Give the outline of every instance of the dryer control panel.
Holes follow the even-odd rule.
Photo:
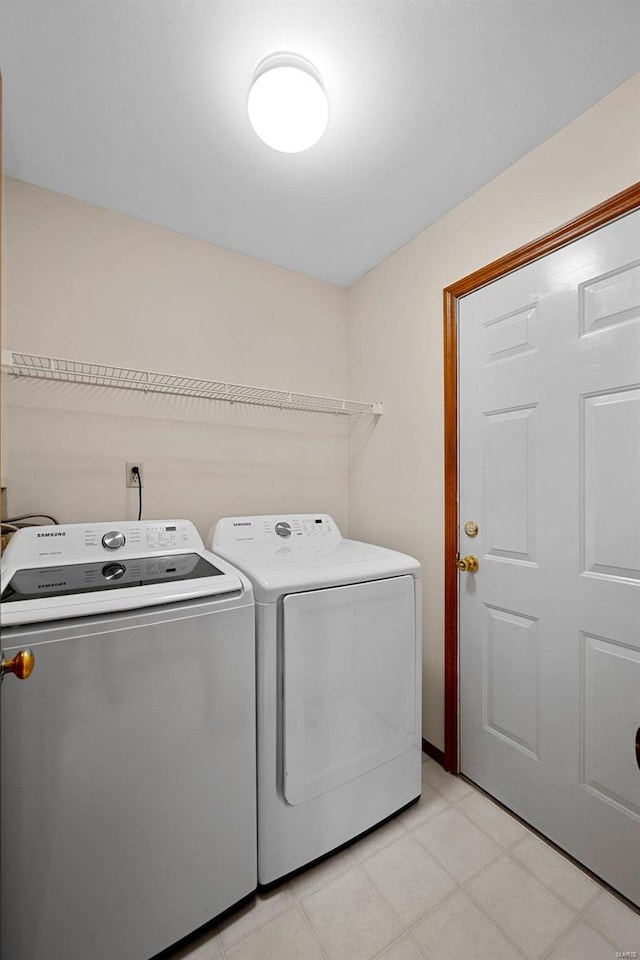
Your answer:
[[[223,547],[227,545],[249,543],[266,547],[272,546],[277,550],[284,547],[303,546],[314,547],[325,546],[330,548],[338,544],[343,538],[337,525],[330,515],[321,514],[257,516],[224,518],[218,522],[215,528],[214,542],[216,546]]]

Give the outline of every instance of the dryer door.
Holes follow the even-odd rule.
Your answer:
[[[388,761],[409,749],[416,735],[416,653],[415,584],[412,576],[401,577],[289,595],[284,598],[284,795],[289,804],[299,804],[335,788]]]

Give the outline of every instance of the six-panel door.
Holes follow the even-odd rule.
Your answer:
[[[477,574],[460,574],[460,688],[461,770],[635,902],[640,901],[640,774],[634,741],[640,722],[640,213],[636,212],[461,299],[459,314],[460,364],[460,553],[477,552],[481,563]],[[463,525],[472,519],[480,525],[477,539],[466,536]]]

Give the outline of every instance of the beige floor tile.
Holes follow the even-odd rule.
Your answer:
[[[456,884],[441,867],[424,849],[413,836],[407,834],[365,862],[363,868],[406,926],[412,925],[456,889]]]
[[[462,891],[448,900],[412,930],[412,934],[431,960],[514,960],[518,960],[523,956],[497,927]]]
[[[424,955],[409,935],[404,935],[376,958],[376,960],[425,960]]]
[[[290,880],[291,889],[297,898],[301,899],[311,894],[330,881],[351,869],[355,866],[356,862],[352,847],[348,847],[298,874]]]
[[[418,827],[413,833],[420,842],[459,883],[464,883],[501,853],[501,848],[490,839],[464,816],[454,808],[450,808]]]
[[[359,866],[333,881],[303,901],[302,906],[321,944],[330,960],[369,960],[382,951],[403,933],[402,926]]]
[[[527,830],[519,821],[512,817],[496,804],[474,790],[455,805],[462,812],[487,834],[493,840],[502,847],[506,848],[527,835]]]
[[[505,854],[502,858],[469,883],[465,890],[509,936],[526,956],[533,959],[542,955],[571,924],[576,918],[577,914],[561,901],[509,855]]]
[[[597,884],[568,860],[536,836],[530,835],[511,850],[511,855],[527,867],[547,886],[576,910],[581,911],[596,894],[599,888]]]
[[[603,891],[587,909],[583,915],[586,919],[618,947],[622,951],[637,951],[640,957],[640,916],[607,891]]]
[[[447,773],[437,762],[423,764],[422,769],[422,781],[446,799],[451,803],[455,803],[471,792],[473,788],[460,778]]]
[[[218,931],[223,948],[226,952],[228,947],[295,903],[294,899],[287,883],[266,893],[259,893],[253,901],[232,914],[218,926]]]
[[[233,946],[227,949],[225,953],[227,960],[323,960],[323,954],[306,921],[300,907],[295,906],[263,925]]]
[[[361,862],[379,851],[393,841],[404,835],[407,831],[397,817],[372,831],[365,837],[358,841],[350,848],[357,862]]]
[[[217,933],[210,931],[193,940],[187,945],[171,954],[171,960],[214,960],[219,957],[222,951],[222,946]]]
[[[398,820],[408,829],[413,829],[420,824],[430,818],[436,815],[449,807],[449,801],[433,790],[423,781],[422,788],[422,793],[419,801],[399,815]]]
[[[590,926],[580,921],[569,930],[546,956],[544,960],[607,960],[615,958],[615,948]]]

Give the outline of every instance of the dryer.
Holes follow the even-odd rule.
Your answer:
[[[253,891],[256,886],[255,737],[255,659],[253,594],[250,582],[229,564],[206,551],[194,526],[185,520],[38,526],[17,531],[2,557],[2,645],[3,649],[1,782],[2,850],[0,953],[9,960],[94,959],[143,960],[169,947]]]
[[[339,847],[419,798],[421,787],[421,570],[416,559],[388,549],[343,538],[335,521],[327,514],[231,517],[220,520],[208,536],[212,549],[244,572],[253,583],[256,610],[258,817],[258,881],[267,885]]]

